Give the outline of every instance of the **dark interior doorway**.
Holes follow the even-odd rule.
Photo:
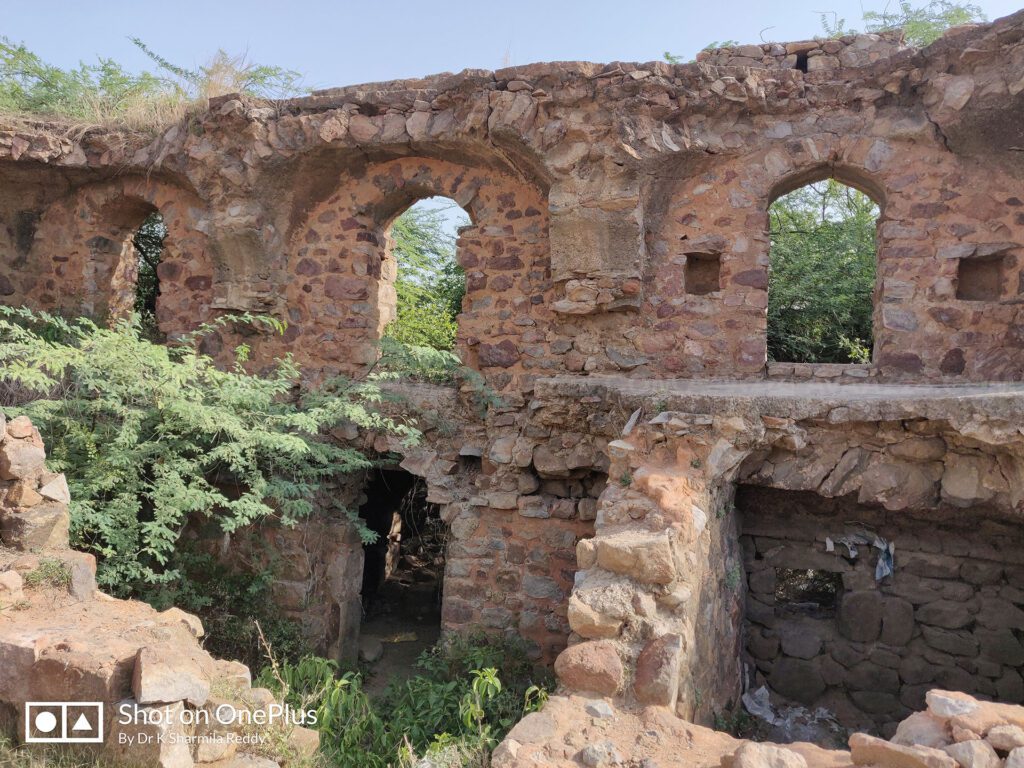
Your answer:
[[[439,506],[428,502],[426,484],[422,479],[398,469],[375,469],[368,477],[365,502],[360,509],[360,516],[377,535],[377,541],[364,545],[365,560],[362,585],[363,619],[360,646],[360,658],[374,665],[366,688],[372,692],[382,690],[391,679],[412,675],[414,663],[421,653],[435,644],[440,636],[441,606],[448,526],[441,520]]]

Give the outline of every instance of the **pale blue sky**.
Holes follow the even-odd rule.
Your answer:
[[[126,38],[137,35],[168,60],[190,67],[203,62],[219,47],[233,53],[247,50],[252,60],[280,65],[303,72],[312,88],[418,76],[467,68],[495,69],[505,65],[557,60],[646,61],[660,58],[666,49],[688,58],[710,42],[732,39],[745,43],[763,40],[788,40],[812,37],[821,33],[818,11],[834,11],[852,26],[859,24],[862,6],[859,0],[788,0],[784,3],[744,0],[651,2],[592,0],[475,0],[400,2],[301,0],[196,1],[115,0],[27,2],[1,1],[0,30],[6,37],[24,42],[50,62],[65,66],[102,54],[139,69],[148,63]],[[1008,15],[1024,4],[1024,0],[980,0],[989,20]],[[863,9],[880,10],[884,2],[865,1]]]

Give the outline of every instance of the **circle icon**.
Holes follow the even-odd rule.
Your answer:
[[[46,711],[37,713],[34,719],[34,723],[36,730],[42,733],[50,733],[56,728],[57,722],[56,716],[52,712]]]

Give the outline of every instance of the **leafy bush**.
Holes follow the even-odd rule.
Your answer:
[[[899,0],[896,6],[897,10],[890,10],[890,3],[886,4],[882,11],[861,11],[866,33],[877,33],[902,28],[907,43],[919,47],[927,45],[942,35],[948,28],[959,25],[986,21],[986,17],[979,5],[971,3],[960,3],[949,0],[931,0],[917,7],[907,0]],[[837,38],[846,35],[858,34],[858,29],[846,27],[846,19],[833,12],[819,12],[822,31],[825,38]],[[721,42],[715,41],[702,50],[739,45],[734,39]],[[685,62],[683,57],[666,52],[662,55],[666,61],[676,64]]]
[[[47,63],[23,45],[0,36],[0,112],[45,115],[93,123],[115,123],[133,128],[157,127],[179,120],[191,110],[203,106],[209,97],[230,93],[242,93],[255,98],[267,98],[294,95],[300,91],[298,73],[279,67],[254,64],[219,50],[205,66],[191,69],[176,66],[152,51],[139,39],[132,40],[155,64],[157,71],[133,74],[111,59],[99,57],[96,64],[80,63],[76,69],[63,69]]]
[[[889,3],[880,11],[863,11],[862,16],[866,33],[877,33],[891,30],[902,29],[907,42],[917,47],[923,47],[938,39],[948,28],[958,25],[985,21],[986,17],[978,5],[971,3],[956,3],[949,0],[931,0],[923,5],[915,6],[906,0],[900,0],[896,5],[896,10],[890,10]],[[834,38],[859,32],[855,29],[846,27],[846,21],[833,13],[831,19],[829,14],[821,14],[821,24],[826,37]]]
[[[481,636],[454,639],[450,645],[437,647],[425,653],[418,662],[419,674],[405,681],[393,681],[378,701],[371,700],[363,690],[360,675],[350,671],[338,677],[335,662],[308,656],[295,664],[274,663],[263,670],[256,684],[271,688],[294,707],[317,709],[322,752],[339,767],[377,768],[414,765],[416,756],[429,756],[438,764],[485,766],[490,751],[525,713],[539,709],[546,699],[549,679],[539,678],[519,641]]]
[[[768,351],[770,359],[791,362],[869,362],[871,353],[873,298],[876,263],[876,222],[879,212],[873,201],[862,193],[831,179],[804,187],[778,199],[769,209],[771,243],[768,300]]]
[[[175,606],[199,616],[205,629],[204,647],[216,657],[241,661],[252,669],[258,669],[266,660],[264,641],[272,648],[276,658],[293,663],[311,652],[300,621],[287,617],[274,602],[271,588],[277,575],[272,558],[268,567],[246,568],[234,563],[227,564],[210,553],[199,550],[190,542],[181,542],[168,562],[182,577],[174,581],[137,586],[137,596],[159,610]]]
[[[28,415],[48,438],[51,468],[67,472],[72,498],[72,537],[74,546],[96,553],[100,561],[98,580],[106,588],[123,595],[142,585],[167,584],[182,576],[171,560],[184,525],[192,518],[212,520],[226,533],[268,517],[290,526],[313,511],[312,500],[331,477],[367,468],[372,462],[359,450],[320,439],[321,430],[343,422],[414,441],[418,431],[371,410],[383,397],[376,381],[335,379],[317,389],[301,390],[299,369],[286,357],[260,376],[246,373],[243,366],[248,350],[240,346],[235,366],[222,371],[192,346],[208,332],[233,322],[275,326],[275,320],[248,316],[221,319],[188,336],[180,346],[160,346],[142,338],[138,320],[122,321],[107,329],[85,319],[67,321],[49,314],[0,306],[0,378],[32,400],[7,410]],[[342,509],[368,540],[374,538],[353,510]]]

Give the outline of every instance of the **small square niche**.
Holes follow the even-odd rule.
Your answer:
[[[1001,298],[1004,279],[1003,270],[1004,258],[1000,255],[982,257],[962,258],[958,261],[956,299],[971,301],[997,301]]]
[[[703,295],[718,291],[720,286],[721,258],[719,254],[705,253],[690,253],[686,255],[685,274],[685,291],[690,294]]]

